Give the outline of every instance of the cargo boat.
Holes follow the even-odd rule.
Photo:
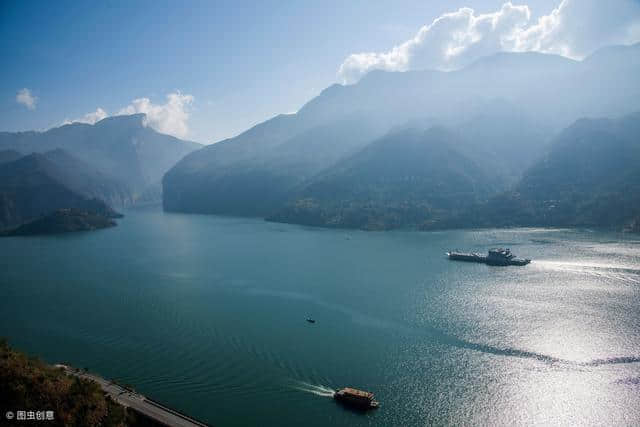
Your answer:
[[[516,258],[515,255],[511,253],[510,249],[497,248],[495,249],[489,249],[487,256],[476,253],[468,253],[455,251],[447,252],[446,255],[452,260],[482,263],[495,266],[505,266],[512,265],[521,266],[529,264],[532,260],[528,259]]]
[[[373,393],[356,389],[347,387],[337,391],[333,395],[334,399],[347,405],[355,407],[359,409],[374,409],[379,407],[379,402],[375,401]]]

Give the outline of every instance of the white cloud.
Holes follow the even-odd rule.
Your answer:
[[[117,115],[142,113],[146,114],[145,124],[162,133],[173,135],[177,137],[186,137],[189,132],[188,124],[189,114],[189,110],[194,100],[194,96],[187,94],[183,94],[178,91],[167,95],[167,102],[164,104],[154,104],[147,98],[141,98],[133,100],[131,104],[119,111]]]
[[[35,110],[38,98],[31,93],[30,89],[26,88],[18,90],[16,97],[16,101],[31,110]]]
[[[465,65],[480,57],[503,51],[535,51],[560,54],[576,59],[582,58],[603,46],[613,44],[627,44],[640,41],[640,3],[636,0],[562,0],[558,7],[549,14],[539,18],[537,22],[532,22],[530,8],[526,5],[517,5],[507,2],[496,12],[476,15],[474,9],[462,8],[455,12],[445,14],[419,29],[415,37],[396,46],[386,52],[355,53],[349,56],[340,67],[338,73],[344,83],[352,83],[371,70],[402,71],[427,68],[445,70],[455,69]]]
[[[600,0],[563,0],[558,7],[549,14],[540,18],[537,23],[523,31],[518,36],[516,50],[531,50],[549,53],[556,53],[576,59],[581,59],[603,46],[615,44],[628,44],[640,41],[640,3],[636,0],[617,0],[605,2]]]
[[[163,104],[155,104],[148,98],[141,98],[135,99],[128,105],[120,109],[115,115],[128,115],[144,113],[146,116],[142,124],[152,128],[159,132],[182,138],[186,137],[189,133],[188,121],[190,114],[190,108],[194,100],[194,96],[177,91],[166,96],[167,101]],[[102,108],[98,107],[95,112],[89,113],[78,119],[72,120],[65,120],[64,124],[75,123],[83,123],[94,124],[110,115]]]
[[[65,120],[63,124],[80,123],[94,124],[99,121],[107,117],[108,115],[106,111],[99,107],[98,107],[95,112],[85,114],[82,118],[73,120]]]

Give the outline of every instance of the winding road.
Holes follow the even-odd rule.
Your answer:
[[[209,427],[207,424],[203,423],[162,405],[139,394],[124,388],[113,382],[92,374],[75,370],[65,365],[60,364],[55,366],[64,369],[67,374],[81,378],[91,380],[99,384],[104,391],[115,401],[124,406],[132,409],[162,424],[173,427]]]

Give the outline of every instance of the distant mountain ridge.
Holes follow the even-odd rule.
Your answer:
[[[548,153],[552,136],[581,117],[614,117],[640,110],[640,44],[601,49],[582,62],[558,56],[535,53],[502,53],[481,59],[465,68],[453,72],[413,71],[398,73],[373,71],[352,86],[332,85],[308,102],[295,114],[278,116],[258,125],[235,137],[205,147],[186,156],[165,174],[163,181],[163,207],[168,211],[227,214],[269,217],[280,220],[291,220],[312,205],[315,213],[335,210],[338,206],[329,207],[327,197],[321,204],[302,206],[301,200],[318,200],[311,189],[322,189],[328,173],[347,159],[364,153],[380,138],[402,129],[427,130],[435,126],[450,129],[455,136],[456,146],[449,153],[450,161],[441,158],[441,162],[467,161],[485,177],[487,186],[497,194],[517,184],[525,171]],[[344,182],[340,188],[334,186],[338,195],[347,188],[355,191],[352,183]],[[361,223],[366,227],[376,222],[371,219]],[[480,192],[475,199],[482,200],[487,193]],[[404,225],[393,219],[394,227]],[[294,216],[292,206],[299,207]],[[444,210],[438,209],[440,219]],[[425,160],[425,167],[433,165]],[[320,224],[326,220],[315,218]]]
[[[42,153],[57,149],[62,149],[95,170],[118,181],[127,186],[131,194],[130,200],[134,200],[148,187],[160,182],[164,173],[185,155],[202,146],[194,142],[184,141],[169,135],[161,134],[144,124],[144,114],[108,117],[92,125],[81,123],[68,124],[42,132],[0,132],[0,150],[15,150],[22,153]]]
[[[42,156],[43,160],[39,166],[47,169],[47,173],[72,191],[89,199],[97,198],[112,206],[124,206],[132,204],[131,196],[126,185],[119,181],[98,171],[61,149],[57,149],[43,153],[33,153],[23,159],[38,159]]]
[[[458,151],[460,140],[454,133],[440,127],[434,127],[427,130],[406,129],[391,133],[373,142],[361,151],[317,176],[284,208],[269,218],[270,220],[320,226],[377,230],[407,227],[422,229],[435,227],[449,216],[464,210],[481,200],[485,200],[493,190],[490,181],[484,173],[474,162]]]
[[[558,131],[581,117],[619,116],[639,110],[638,97],[640,90],[635,72],[640,68],[640,43],[630,46],[617,46],[601,49],[582,61],[575,61],[561,56],[531,52],[516,53],[504,52],[485,57],[460,70],[445,72],[431,70],[399,72],[371,71],[356,84],[344,86],[336,84],[326,89],[300,109],[298,115],[319,117],[324,120],[358,111],[368,111],[399,123],[415,118],[426,117],[438,118],[446,124],[459,122],[462,117],[475,114],[473,105],[482,100],[501,99],[518,106],[535,121],[549,124]]]
[[[263,128],[254,128],[232,140],[227,140],[204,148],[187,156],[166,174],[163,181],[163,205],[166,210],[223,214],[258,215],[265,216],[271,214],[284,203],[290,193],[313,175],[330,166],[346,155],[351,154],[363,147],[373,138],[381,133],[382,128],[358,115],[354,115],[344,119],[307,129],[297,134],[282,130],[282,126],[290,122],[290,117],[279,116],[265,123]],[[253,136],[260,131],[260,137]],[[296,129],[303,127],[295,124]]]

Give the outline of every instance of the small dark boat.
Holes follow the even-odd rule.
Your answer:
[[[310,323],[314,323],[316,322],[315,320],[311,318],[307,318],[306,321]]]
[[[373,393],[348,387],[335,392],[333,397],[336,400],[347,405],[355,407],[359,409],[373,409],[378,408],[380,404],[373,398],[375,397]]]

